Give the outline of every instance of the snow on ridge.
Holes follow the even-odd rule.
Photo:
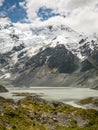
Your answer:
[[[10,56],[11,59],[6,67],[10,68],[8,69],[13,69],[13,66],[18,64],[23,65],[26,58],[26,60],[39,53],[39,51],[43,51],[47,48],[49,47],[53,48],[60,44],[62,44],[70,51],[78,57],[82,61],[86,58],[86,54],[84,54],[85,51],[86,53],[86,49],[89,49],[94,50],[94,47],[98,45],[98,38],[97,34],[95,35],[89,36],[82,34],[79,33],[73,30],[69,27],[63,24],[58,24],[60,23],[54,24],[48,24],[50,23],[41,25],[28,27],[30,28],[26,30],[22,30],[13,25],[9,26],[4,27],[6,28],[1,28],[0,31],[0,53],[3,54],[9,52]],[[7,74],[2,77],[3,78],[8,78],[11,76],[9,75],[11,74],[7,73],[7,69],[2,67],[1,71],[3,74]],[[14,51],[13,49],[14,47]],[[21,60],[22,58],[22,62]],[[4,71],[2,70],[4,69]],[[83,55],[82,53],[83,52]]]
[[[47,22],[44,24],[40,24],[37,26],[32,26],[27,28],[29,29],[22,31],[24,30],[19,29],[19,26],[17,29],[17,26],[13,25],[7,25],[1,28],[0,33],[0,51],[1,53],[5,53],[9,51],[15,46],[17,46],[23,43],[24,43],[25,47],[27,50],[27,55],[32,56],[36,54],[39,50],[39,49],[48,45],[50,45],[50,47],[54,47],[59,44],[64,44],[66,48],[73,52],[74,53],[78,56],[82,58],[84,57],[80,54],[80,52],[79,48],[85,44],[88,44],[91,49],[93,49],[93,46],[91,42],[93,39],[95,42],[96,38],[97,37],[92,36],[88,37],[86,35],[82,35],[79,33],[73,30],[69,27],[61,22],[62,23],[51,23],[53,22],[47,23]],[[87,40],[81,44],[78,43],[82,40],[80,39],[86,39],[87,37]],[[11,35],[16,36],[16,41],[15,40]],[[18,40],[17,38],[18,36],[19,38]]]

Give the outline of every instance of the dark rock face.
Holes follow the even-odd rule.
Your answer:
[[[92,54],[92,57],[96,63],[97,66],[98,64],[98,50],[94,50]]]
[[[78,64],[79,60],[76,56],[66,49],[64,45],[60,44],[61,45],[58,45],[54,48],[47,47],[49,48],[47,48],[43,51],[41,51],[36,55],[31,58],[29,62],[26,63],[26,66],[32,65],[32,66],[36,68],[36,67],[40,67],[44,65],[46,65],[51,69],[57,68],[60,73],[70,73],[74,71],[78,68]]]
[[[23,61],[23,63],[19,62],[22,66],[22,64],[25,65],[21,67],[21,66],[19,68],[19,64],[15,65],[16,66],[16,70],[12,72],[15,73],[16,73],[20,71],[21,70],[18,77],[15,78],[13,83],[12,84],[16,86],[56,86],[75,86],[84,87],[86,86],[92,88],[98,89],[98,74],[96,70],[96,67],[92,59],[95,59],[91,57],[93,57],[97,58],[97,51],[96,53],[92,53],[92,55],[87,57],[87,59],[81,63],[79,59],[71,52],[65,48],[65,46],[61,44],[60,46],[60,44],[53,48],[47,46],[45,49],[41,48],[38,54],[37,54],[30,59],[26,58],[24,62],[24,57],[22,61]],[[92,84],[91,82],[92,79]],[[23,69],[20,69],[21,68]]]
[[[81,44],[85,42],[87,40],[85,39],[81,39],[79,42],[79,44]]]
[[[0,85],[0,93],[4,92],[8,92],[8,91],[4,86]]]
[[[4,53],[0,54],[0,67],[5,69],[6,72],[14,74],[17,73],[22,70],[26,60],[28,60],[28,57],[26,56],[24,56],[26,52],[27,51],[22,50],[25,48],[24,43],[19,44],[21,45],[15,46],[13,47],[11,51]],[[19,61],[14,64],[13,55],[17,52],[19,52],[17,56],[17,59]],[[3,76],[3,71],[2,74]]]
[[[9,59],[10,59],[8,55],[2,54],[0,54],[0,65],[1,67],[6,65],[7,63],[8,65]]]
[[[25,48],[24,44],[20,44],[19,46],[14,46],[12,50],[13,51],[18,52],[16,51],[20,51]]]
[[[22,51],[24,52],[21,52],[18,56],[19,59],[24,56],[25,53],[26,55],[26,51]]]
[[[87,42],[82,46],[80,46],[80,48],[82,56],[90,56],[92,52],[92,50],[89,46],[88,42]]]
[[[66,49],[64,45],[59,45],[57,46],[56,46],[54,50],[53,55],[51,55],[48,61],[48,64],[49,68],[53,69],[54,68],[58,68],[59,72],[62,73],[70,73],[74,71],[78,68],[78,63],[77,65],[78,58],[75,57],[71,52]]]
[[[14,48],[10,51],[6,53],[2,54],[0,54],[0,66],[2,67],[6,65],[10,65],[11,57],[12,54],[14,54],[14,52],[21,51],[23,48],[24,50],[24,44],[20,44],[19,46],[12,47]]]
[[[81,64],[82,68],[81,71],[85,71],[93,69],[93,68],[98,69],[98,50],[96,49],[89,55],[88,55],[87,59],[82,62]]]
[[[36,67],[40,67],[44,65],[46,61],[47,57],[53,54],[53,48],[47,47],[49,48],[47,48],[43,51],[41,51],[36,55],[31,58],[26,64],[26,66],[34,65]]]
[[[18,41],[19,40],[19,36],[15,34],[10,34],[10,36],[14,41]]]
[[[86,59],[87,60],[84,60],[81,64],[82,68],[81,66],[81,71],[86,71],[90,70],[94,68],[92,64]]]

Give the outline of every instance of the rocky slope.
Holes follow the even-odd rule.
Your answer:
[[[96,35],[88,36],[80,34],[69,27],[65,25],[58,24],[38,26],[39,27],[31,27],[29,31],[22,32],[22,31],[17,29],[17,27],[11,24],[6,24],[8,25],[2,26],[0,28],[0,78],[3,79],[14,80],[14,85],[18,86],[22,85],[29,86],[35,85],[36,86],[73,86],[71,85],[90,87],[97,88],[98,86],[98,79],[97,75],[98,63],[98,42],[97,33]],[[92,73],[93,75],[90,74]]]
[[[8,91],[4,86],[0,85],[0,93],[4,92],[8,92]]]
[[[54,101],[47,101],[38,97],[39,96],[28,96],[27,98],[19,100],[18,102],[14,102],[12,99],[8,99],[0,98],[0,130],[8,129],[13,130],[21,129],[22,130],[28,130],[26,129],[33,130],[74,130],[97,130],[98,126],[98,111],[93,109],[85,109],[75,108],[69,105],[66,105],[62,103]],[[95,100],[98,101],[98,99]]]

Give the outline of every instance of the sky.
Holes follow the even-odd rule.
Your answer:
[[[98,1],[96,0],[0,0],[0,24],[4,24],[5,23],[10,22],[14,24],[23,29],[23,28],[27,28],[27,26],[34,25],[36,26],[40,24],[53,23],[62,23],[80,32],[91,33],[98,32]]]

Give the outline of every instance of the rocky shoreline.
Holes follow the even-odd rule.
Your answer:
[[[18,129],[25,130],[67,130],[97,130],[98,126],[98,111],[93,109],[88,109],[76,108],[69,105],[64,104],[60,102],[54,101],[47,101],[41,98],[37,95],[33,95],[35,96],[28,96],[25,98],[15,102],[13,99],[7,99],[0,97],[0,130],[20,130]],[[83,104],[83,101],[79,102],[81,103],[82,102]],[[97,99],[96,101],[98,101]],[[23,93],[22,94],[23,96]]]

